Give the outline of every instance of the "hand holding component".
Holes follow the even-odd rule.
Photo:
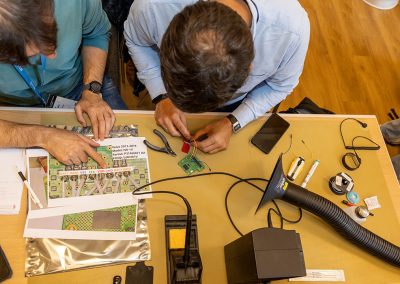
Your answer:
[[[176,153],[174,152],[169,144],[168,140],[166,138],[159,130],[155,129],[153,131],[154,135],[155,134],[161,139],[164,144],[164,147],[159,147],[154,145],[146,140],[144,140],[144,144],[149,148],[153,150],[158,152],[162,152],[173,156],[176,156]]]
[[[226,149],[228,147],[230,139],[232,135],[232,125],[230,121],[226,117],[216,122],[212,123],[208,125],[204,128],[196,132],[192,140],[198,141],[197,146],[202,152],[213,154]],[[206,134],[207,138],[201,141],[198,140],[203,136],[204,138]]]
[[[156,123],[172,136],[182,136],[188,140],[192,137],[187,127],[186,118],[184,113],[174,106],[170,99],[166,98],[161,101],[156,105],[155,116]]]

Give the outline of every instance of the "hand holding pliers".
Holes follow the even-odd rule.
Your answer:
[[[152,144],[146,140],[143,141],[146,146],[151,149],[158,152],[162,152],[173,156],[176,156],[176,153],[174,152],[169,144],[167,139],[159,130],[155,129],[153,131],[154,135],[155,134],[161,139],[165,146],[166,147],[159,147]]]

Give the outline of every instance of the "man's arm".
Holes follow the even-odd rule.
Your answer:
[[[155,13],[151,8],[151,4],[146,3],[147,0],[138,0],[133,2],[127,19],[124,24],[124,35],[130,56],[131,56],[136,68],[138,71],[137,75],[140,80],[146,87],[152,99],[161,94],[165,94],[166,92],[161,76],[161,72],[159,52],[157,47],[158,41],[160,41],[154,20],[156,20],[154,13]]]
[[[96,140],[98,139],[102,140],[107,136],[115,121],[115,116],[110,107],[102,99],[98,94],[93,93],[89,90],[84,90],[81,98],[75,108],[77,119],[83,126],[87,126],[86,122],[83,116],[84,112],[88,114],[93,128],[93,133]],[[107,52],[99,48],[90,46],[84,46],[82,49],[83,71],[83,83],[87,84],[93,81],[102,82],[107,58]]]
[[[300,76],[303,70],[304,63],[308,48],[310,33],[310,27],[307,17],[304,21],[304,25],[302,31],[297,36],[297,40],[293,41],[289,47],[277,71],[265,81],[260,83],[255,89],[250,92],[236,110],[232,113],[243,127],[251,121],[264,114],[283,100],[289,95],[298,84]]]
[[[160,59],[157,45],[159,40],[158,36],[160,31],[157,31],[154,19],[157,19],[157,13],[151,8],[152,6],[144,0],[138,0],[133,3],[127,20],[124,25],[124,34],[129,52],[138,71],[137,75],[139,79],[146,87],[152,99],[162,94],[166,94],[166,90],[161,75]],[[155,118],[157,123],[173,136],[184,136],[187,140],[191,136],[186,123],[185,114],[174,106],[169,99],[165,99],[156,104]],[[171,14],[171,19],[175,12],[171,10],[164,14]],[[169,23],[163,22],[161,25],[165,24],[165,30]],[[172,9],[171,7],[163,6],[166,9]]]
[[[0,120],[0,133],[3,133],[0,137],[0,148],[11,147],[19,148],[40,147],[45,149],[58,160],[63,163],[68,165],[73,164],[79,164],[87,161],[88,156],[92,157],[101,167],[105,167],[106,165],[100,154],[99,154],[91,147],[97,147],[100,145],[86,137],[74,133],[69,131],[36,125],[31,125],[19,124],[12,122]]]
[[[87,84],[93,81],[103,82],[104,73],[107,57],[110,24],[104,11],[100,0],[87,0],[81,5],[84,5],[84,16],[82,30],[82,52],[83,74],[83,83]],[[100,96],[88,90],[82,92],[82,96],[75,109],[78,121],[85,127],[86,123],[82,113],[87,113],[92,124],[93,128],[93,132],[96,140],[99,139],[103,140],[107,136],[115,121],[115,116],[108,104],[104,102]]]
[[[239,123],[243,127],[253,120],[264,114],[287,97],[298,84],[300,76],[303,70],[305,57],[307,52],[309,40],[310,30],[308,19],[305,19],[303,29],[297,36],[297,40],[293,40],[277,71],[269,78],[265,81],[260,83],[257,87],[250,92],[236,110],[235,109],[232,113]],[[221,120],[213,123],[198,131],[194,136],[195,139],[206,134],[208,138],[198,143],[199,150],[209,153],[215,153],[227,148],[232,134],[232,125],[226,117]]]

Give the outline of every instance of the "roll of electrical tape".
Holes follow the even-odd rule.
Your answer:
[[[354,187],[354,183],[351,177],[348,175],[344,173],[338,173],[337,175],[330,178],[329,182],[329,186],[331,190],[334,194],[341,195],[347,194],[348,192],[352,191]]]

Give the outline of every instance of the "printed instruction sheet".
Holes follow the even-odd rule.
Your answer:
[[[131,196],[132,191],[141,186],[150,182],[147,149],[143,142],[144,137],[129,137],[125,138],[118,138],[106,139],[100,142],[101,146],[95,150],[101,154],[107,165],[104,169],[98,167],[98,164],[90,158],[87,163],[71,166],[65,165],[59,162],[53,157],[49,155],[48,194],[48,207],[65,206],[72,206],[78,203],[83,204],[87,204],[91,202],[101,202],[105,200],[112,200]],[[145,187],[141,192],[150,191],[150,187]],[[150,195],[143,195],[139,198],[147,198],[152,196]]]

